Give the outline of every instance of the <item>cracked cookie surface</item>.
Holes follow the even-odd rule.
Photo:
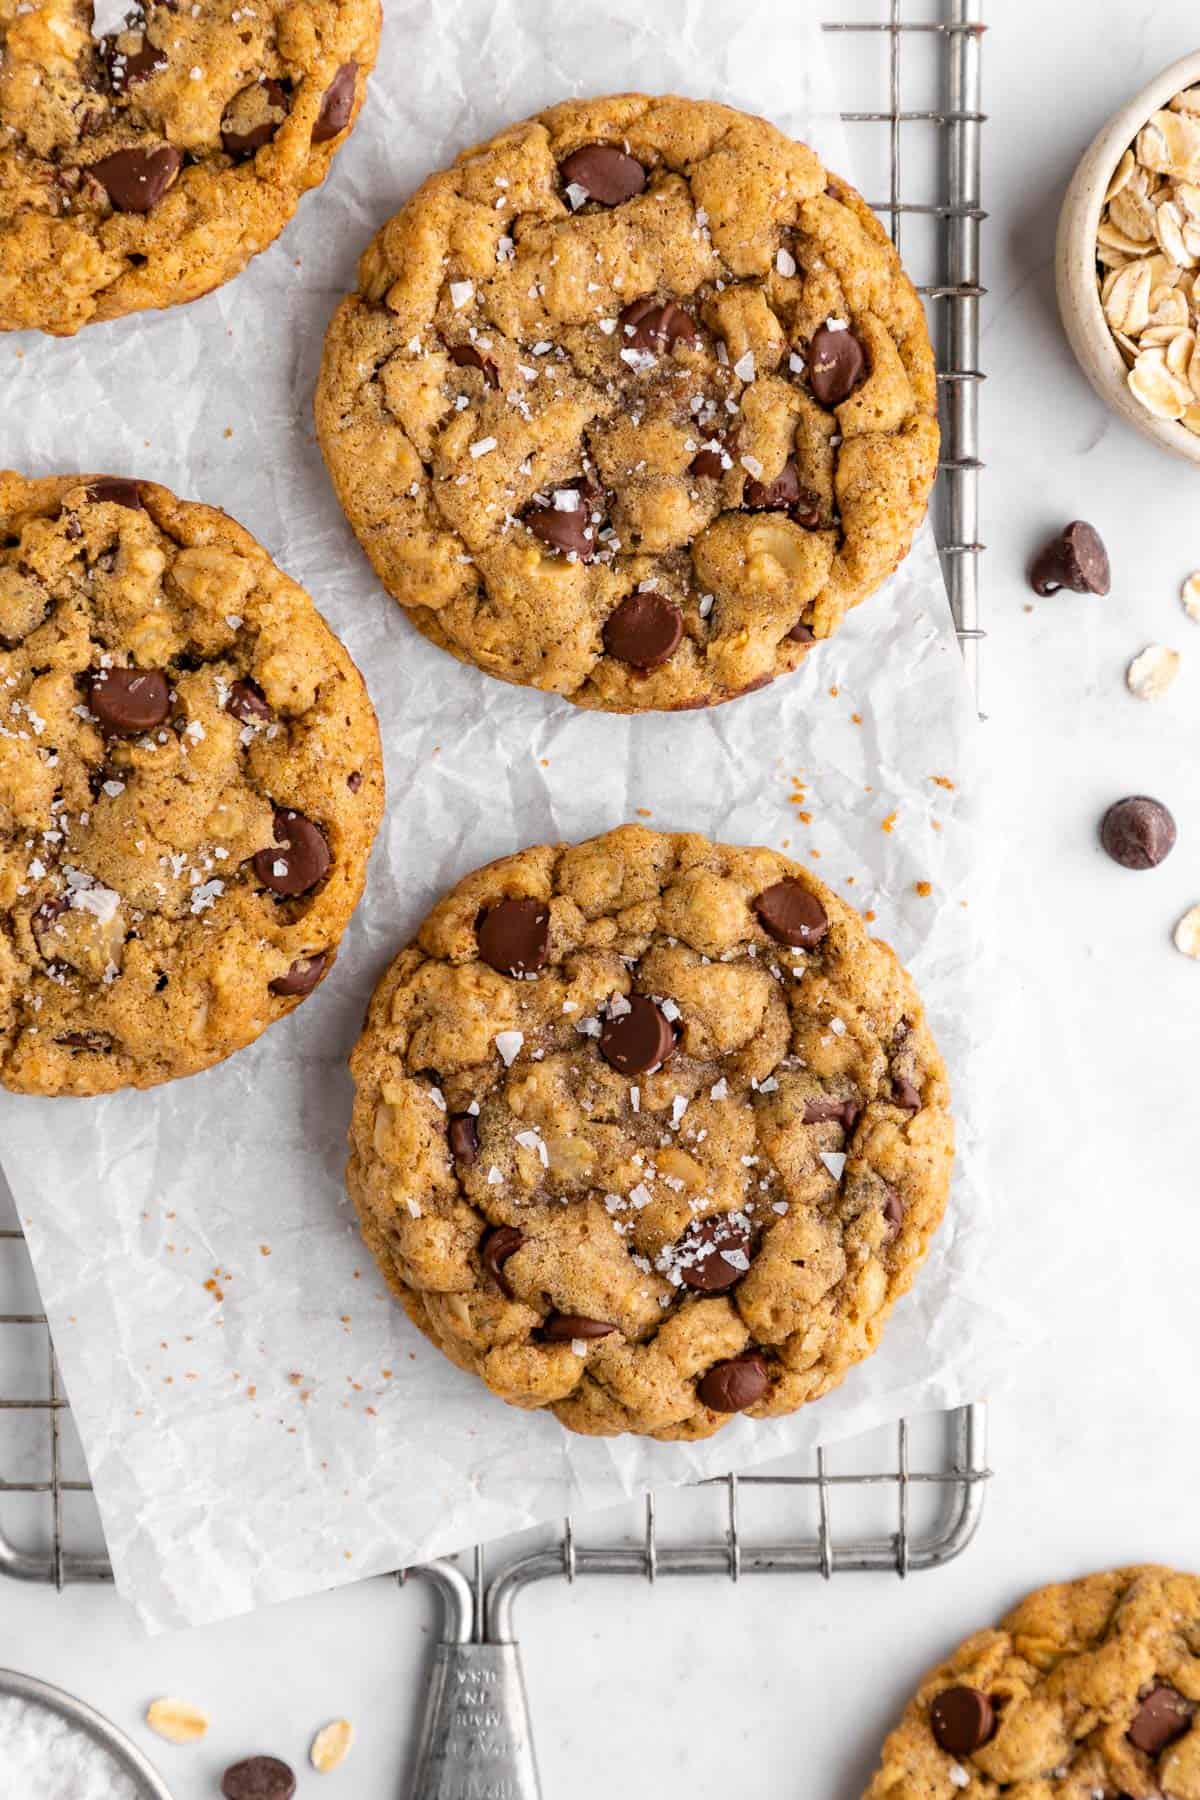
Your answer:
[[[576,1432],[695,1439],[713,1434],[739,1410],[763,1418],[789,1413],[830,1389],[876,1345],[893,1302],[908,1289],[944,1211],[954,1148],[947,1076],[911,981],[888,946],[870,939],[859,916],[783,855],[626,826],[577,846],[535,847],[474,872],[442,899],[381,981],[350,1064],[356,1085],[348,1182],[368,1245],[411,1318],[451,1358],[511,1404],[551,1411]]]
[[[321,183],[360,106],[379,44],[380,0],[211,0],[200,6],[170,0],[0,0],[0,330],[33,328],[68,336],[89,322],[195,299],[230,279],[280,234],[305,191]]]
[[[875,214],[810,151],[763,121],[710,102],[629,95],[564,103],[499,135],[427,181],[376,237],[361,260],[358,291],[343,302],[330,325],[316,400],[317,432],[341,502],[380,579],[432,641],[493,675],[616,712],[719,704],[791,670],[897,567],[924,515],[938,460],[936,373],[922,306]]]
[[[1192,1800],[1200,1794],[1200,1731],[1194,1724],[1200,1704],[1200,1578],[1156,1566],[1139,1566],[1093,1575],[1033,1592],[995,1629],[978,1632],[927,1677],[884,1747],[881,1765],[863,1800],[954,1800],[962,1793],[988,1800],[1003,1794],[1014,1800],[1162,1800]]]
[[[151,1085],[208,1067],[250,1042],[311,992],[327,973],[359,896],[384,797],[378,727],[361,676],[308,597],[241,526],[216,509],[179,500],[155,484],[108,477],[25,478],[0,472],[0,1084],[19,1092],[78,1095]]]

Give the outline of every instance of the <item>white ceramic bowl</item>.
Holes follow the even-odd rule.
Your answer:
[[[1060,217],[1056,258],[1056,276],[1059,305],[1067,335],[1081,367],[1098,393],[1118,414],[1165,449],[1200,466],[1200,436],[1178,423],[1157,419],[1140,404],[1128,387],[1126,364],[1108,326],[1100,302],[1096,268],[1097,234],[1109,182],[1121,159],[1151,115],[1184,89],[1200,84],[1200,50],[1164,70],[1103,127],[1082,160],[1068,190]]]

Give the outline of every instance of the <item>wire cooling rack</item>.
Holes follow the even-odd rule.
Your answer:
[[[514,1630],[514,1601],[527,1586],[547,1579],[629,1574],[652,1582],[676,1575],[725,1577],[890,1570],[902,1577],[949,1562],[968,1546],[981,1518],[987,1475],[984,1407],[970,1406],[931,1418],[902,1421],[890,1431],[764,1474],[734,1476],[606,1515],[583,1536],[575,1522],[474,1553],[473,1563],[441,1561],[417,1572],[439,1590],[443,1617],[412,1787],[412,1800],[536,1800],[540,1794]],[[978,411],[980,269],[982,0],[842,0],[842,16],[825,24],[839,96],[848,97],[856,175],[897,242],[930,310],[938,353],[944,451],[934,517],[955,621],[969,677],[979,692],[980,586]],[[100,1526],[18,1219],[0,1177],[0,1574],[55,1586],[112,1580]]]

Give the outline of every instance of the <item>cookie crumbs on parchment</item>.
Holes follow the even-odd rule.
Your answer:
[[[914,891],[922,898],[928,897],[932,892],[932,886],[930,882],[926,880],[920,880],[914,883]]]
[[[898,816],[898,811],[893,810],[882,822],[881,827],[883,832],[890,834],[893,832]]]

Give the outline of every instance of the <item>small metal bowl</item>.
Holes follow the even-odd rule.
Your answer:
[[[1163,71],[1102,128],[1081,162],[1067,192],[1059,223],[1056,260],[1056,278],[1060,311],[1070,343],[1086,377],[1109,406],[1142,433],[1172,453],[1200,466],[1200,436],[1175,421],[1155,419],[1139,402],[1127,386],[1127,366],[1114,339],[1101,306],[1097,276],[1097,235],[1109,183],[1120,161],[1152,114],[1165,106],[1177,94],[1200,83],[1200,52],[1195,52]]]
[[[131,1741],[97,1711],[68,1693],[39,1680],[8,1669],[0,1669],[0,1695],[23,1699],[56,1714],[78,1730],[88,1735],[107,1752],[120,1772],[127,1777],[144,1800],[173,1800],[170,1791],[152,1766]]]

